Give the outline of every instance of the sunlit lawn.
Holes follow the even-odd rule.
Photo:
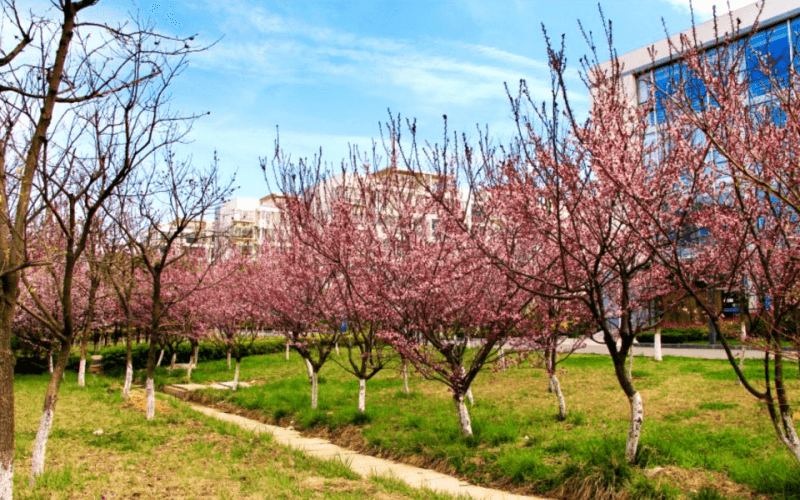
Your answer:
[[[294,352],[288,362],[279,354],[243,359],[241,380],[253,380],[256,386],[233,393],[206,391],[206,396],[259,412],[265,420],[342,435],[340,439],[379,455],[391,456],[461,474],[476,482],[529,491],[546,492],[558,487],[578,471],[621,463],[629,417],[628,402],[617,384],[609,357],[590,355],[574,356],[561,365],[559,376],[566,397],[569,416],[565,422],[556,421],[556,398],[548,392],[544,372],[527,366],[500,372],[483,371],[473,386],[476,403],[471,409],[475,438],[461,438],[452,400],[443,385],[413,377],[411,396],[404,395],[398,368],[394,366],[367,383],[367,416],[356,413],[358,381],[331,361],[321,369],[320,409],[311,412],[308,377],[302,360]],[[777,440],[765,409],[738,384],[727,361],[668,358],[660,363],[642,357],[635,360],[633,375],[645,402],[645,419],[640,449],[641,474],[657,466],[666,468],[663,476],[647,485],[670,484],[659,490],[665,499],[696,488],[697,479],[734,496],[747,494],[748,490],[769,494],[774,498],[800,498],[800,468]],[[232,379],[224,360],[201,364],[192,376],[193,381],[223,381]],[[795,363],[785,373],[797,409],[800,384]],[[746,373],[757,380],[763,371],[761,364],[748,359]],[[182,378],[180,372],[166,378],[162,371],[161,384]]]
[[[201,415],[174,401],[160,399],[156,418],[149,423],[144,419],[141,391],[131,402],[123,402],[116,381],[89,374],[87,389],[77,389],[75,373],[69,373],[61,391],[53,429],[47,448],[46,471],[34,488],[28,486],[30,456],[48,376],[16,376],[15,381],[16,413],[15,499],[319,499],[363,500],[369,498],[400,499],[442,499],[446,497],[412,489],[395,481],[361,479],[340,462],[320,461],[273,444],[269,435],[257,435]]]

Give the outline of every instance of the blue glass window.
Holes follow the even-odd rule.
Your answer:
[[[781,85],[786,85],[791,58],[790,53],[790,43],[788,33],[788,26],[786,22],[782,22],[774,27],[757,33],[750,39],[746,54],[746,67],[751,95],[760,96],[770,92],[771,80]]]
[[[792,49],[794,56],[794,68],[796,73],[800,73],[800,16],[791,21],[791,37]]]
[[[700,111],[706,103],[707,90],[703,82],[695,73],[691,71],[685,63],[677,62],[654,70],[656,121],[662,124],[666,119],[667,100],[681,90],[690,101],[694,111]]]

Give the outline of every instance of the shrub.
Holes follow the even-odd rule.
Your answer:
[[[708,325],[702,324],[666,324],[662,329],[662,342],[669,344],[677,344],[689,342],[693,342],[707,340],[709,331]],[[655,333],[653,331],[637,335],[638,341],[650,343],[654,341]]]
[[[126,349],[124,345],[106,347],[98,353],[103,356],[102,363],[104,372],[111,375],[117,375],[124,373],[126,360]],[[269,337],[255,340],[252,345],[244,349],[244,356],[269,354],[279,352],[283,349],[285,341],[283,337]],[[198,345],[198,355],[199,361],[207,361],[225,359],[227,355],[227,349],[223,344],[204,341]],[[149,344],[137,344],[132,347],[132,362],[134,369],[142,369],[146,367],[149,348]],[[183,342],[177,347],[177,359],[187,361],[191,354],[191,344]]]

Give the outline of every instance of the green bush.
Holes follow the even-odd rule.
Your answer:
[[[112,376],[124,373],[126,361],[126,349],[124,345],[105,347],[98,353],[103,356],[102,363],[104,372]],[[245,349],[244,356],[260,355],[280,352],[285,344],[285,339],[281,337],[256,339],[252,345]],[[211,342],[200,342],[198,349],[198,356],[200,362],[227,358],[227,350],[225,346],[219,343]],[[132,347],[132,362],[134,369],[142,369],[146,368],[149,346],[148,344],[137,344]],[[191,354],[191,343],[183,342],[178,346],[176,354],[179,362],[188,362]]]
[[[708,339],[709,330],[708,325],[690,324],[685,325],[670,325],[662,328],[662,343],[669,344],[676,344],[701,341]],[[637,338],[640,342],[650,343],[654,342],[655,332],[649,332],[638,335]]]

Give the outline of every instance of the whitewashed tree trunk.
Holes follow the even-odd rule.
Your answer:
[[[48,369],[50,374],[52,375],[54,370],[53,358],[53,354],[51,349],[49,352],[48,350]]]
[[[155,399],[154,380],[148,377],[146,381],[146,420],[152,420],[155,415]]]
[[[13,460],[9,465],[7,469],[1,460],[0,463],[0,500],[13,500]]]
[[[170,365],[168,369],[168,372],[171,374],[174,369],[176,362],[176,352],[173,352],[171,358]]]
[[[410,392],[408,376],[408,364],[406,360],[403,360],[402,370],[403,382],[403,386],[404,394],[409,396]]]
[[[634,348],[631,344],[630,352],[628,357],[627,370],[627,376],[629,380],[633,379],[632,375],[632,371],[634,354]]]
[[[193,346],[192,356],[191,357],[190,362],[191,368],[196,368],[197,364],[198,364],[199,352],[199,343]]]
[[[555,393],[557,397],[559,408],[559,420],[566,420],[566,406],[564,397],[560,387],[560,384],[555,374],[550,375],[550,384],[553,388]]]
[[[86,368],[86,360],[84,356],[79,362],[78,383],[78,387],[85,388]]]
[[[795,426],[793,422],[792,415],[787,411],[781,411],[781,414],[783,422],[783,427],[786,432],[786,436],[784,443],[788,448],[798,462],[800,462],[800,440],[797,435]]]
[[[466,396],[468,401],[471,406],[474,406],[474,398],[473,393],[471,387],[469,387],[466,392]]]
[[[654,337],[654,361],[663,361],[662,350],[661,333],[661,329],[660,327],[656,329]]]
[[[746,348],[745,343],[747,337],[746,330],[746,326],[743,320],[740,324],[740,338],[742,344],[740,348],[739,367],[740,371],[744,369],[744,364],[746,352]],[[741,381],[737,375],[736,380],[738,385],[741,385]]]
[[[472,437],[473,435],[471,424],[470,416],[464,399],[464,395],[460,395],[455,398],[455,403],[461,429],[463,435],[465,436]]]
[[[643,405],[641,397],[637,390],[629,399],[631,408],[631,417],[626,446],[626,461],[630,463],[635,462],[643,419]]]
[[[360,414],[364,414],[366,410],[366,380],[362,379],[359,379],[359,390],[358,411]]]
[[[314,376],[314,371],[313,366],[309,360],[305,358],[305,361],[309,378],[309,380],[313,380]]]
[[[290,359],[290,347],[288,341],[287,341],[285,349],[285,357],[286,361],[289,361]]]
[[[316,410],[318,406],[318,377],[316,371],[315,373],[312,368],[311,373],[311,409]]]
[[[52,427],[53,413],[53,408],[48,408],[43,413],[34,443],[33,454],[31,460],[31,469],[30,486],[34,486],[36,478],[43,473],[46,453],[46,447],[48,438]]]
[[[192,372],[195,366],[194,363],[191,362],[191,358],[187,369],[187,380],[190,381],[191,381]]]
[[[122,397],[127,400],[129,396],[133,378],[133,369],[132,365],[129,361],[126,365],[125,381],[123,391]]]
[[[230,372],[231,368],[231,359],[232,355],[231,350],[232,349],[228,348],[227,353],[227,358],[226,356],[227,362],[227,368]]]
[[[164,353],[164,349],[161,349],[159,355],[158,360],[156,364],[156,366],[161,366],[162,360],[163,362]]]
[[[335,343],[335,347],[336,355],[339,356],[340,356],[340,351],[338,342]]]
[[[232,386],[232,390],[235,391],[238,389],[239,378],[240,370],[240,362],[241,361],[237,360],[235,366],[233,382]]]

